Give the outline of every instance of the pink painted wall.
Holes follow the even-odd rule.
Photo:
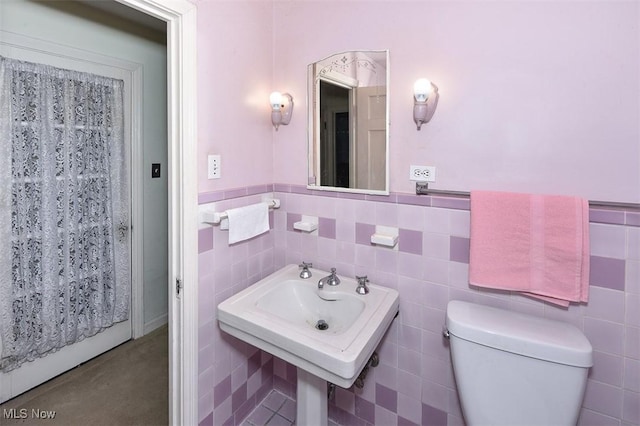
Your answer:
[[[437,166],[437,181],[432,187],[453,190],[491,189],[580,195],[594,200],[640,202],[640,37],[639,32],[640,2],[494,2],[472,1],[375,2],[279,1],[273,2],[273,86],[291,92],[297,101],[292,123],[274,135],[274,182],[304,184],[306,180],[306,125],[305,113],[307,64],[333,53],[351,49],[390,49],[391,191],[411,193],[415,187],[407,178],[410,164]],[[440,104],[432,121],[418,133],[412,121],[412,84],[424,75],[440,87]]]
[[[448,299],[472,300],[572,322],[584,330],[594,347],[596,363],[590,374],[580,425],[640,423],[638,313],[640,274],[638,212],[591,212],[591,302],[562,310],[497,292],[478,291],[468,286],[468,207],[422,204],[427,199],[395,195],[383,200],[353,200],[305,194],[306,171],[306,65],[329,54],[349,49],[390,49],[391,62],[391,192],[412,193],[414,187],[406,178],[409,164],[435,165],[438,169],[438,188],[466,190],[480,188],[576,194],[599,200],[640,202],[639,101],[640,4],[633,2],[457,2],[434,1],[412,2],[242,1],[198,0],[199,105],[199,189],[202,204],[216,200],[221,210],[257,202],[262,192],[274,192],[283,204],[273,215],[273,231],[253,240],[228,247],[226,231],[204,226],[199,233],[199,418],[202,426],[240,423],[273,387],[292,391],[290,366],[220,332],[215,315],[216,304],[286,263],[309,260],[326,269],[337,265],[344,275],[367,272],[375,283],[399,288],[403,310],[381,348],[382,360],[362,391],[339,390],[333,413],[342,425],[364,421],[375,424],[462,424],[446,347],[439,336]],[[441,102],[432,122],[417,133],[411,119],[413,80],[426,75],[440,86]],[[268,94],[275,89],[292,92],[297,103],[291,124],[274,133],[269,120]],[[357,229],[369,229],[377,224],[398,227],[416,244],[401,243],[397,252],[371,246]],[[330,228],[313,237],[289,230],[288,223],[302,214],[319,215]],[[222,154],[222,180],[206,179],[206,154]]]
[[[199,193],[239,187],[249,186],[273,182],[273,143],[268,100],[272,87],[273,52],[272,37],[272,1],[215,1],[204,0],[195,2],[198,10],[198,161]],[[222,178],[217,180],[207,180],[207,158],[208,154],[220,154]]]

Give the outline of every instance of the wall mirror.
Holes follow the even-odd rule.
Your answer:
[[[312,189],[373,194],[389,194],[388,159],[388,117],[389,55],[388,50],[373,51],[348,51],[332,55],[308,66],[308,110],[309,175],[308,188]]]

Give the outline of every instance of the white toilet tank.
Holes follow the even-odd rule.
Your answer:
[[[446,323],[450,338],[450,348],[456,383],[464,417],[468,426],[483,425],[575,425],[580,412],[589,369],[592,365],[592,347],[581,331],[571,324],[461,301],[450,301],[447,308]]]

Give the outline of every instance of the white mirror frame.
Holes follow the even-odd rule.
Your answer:
[[[389,195],[389,147],[390,107],[389,96],[390,90],[389,49],[384,49],[376,50],[371,49],[367,50],[354,50],[335,53],[327,56],[316,62],[321,62],[335,56],[352,52],[386,52],[386,123],[385,160],[385,190],[377,190],[326,186],[318,185],[319,178],[314,171],[320,170],[320,160],[319,147],[315,147],[314,140],[319,140],[319,126],[315,126],[315,112],[319,110],[320,98],[314,94],[319,93],[319,83],[321,79],[325,81],[342,85],[346,87],[351,85],[343,83],[344,76],[333,78],[330,73],[327,78],[316,78],[312,63],[308,67],[307,78],[308,84],[307,106],[308,122],[307,128],[308,140],[308,177],[307,188],[313,190],[353,193],[377,195]]]

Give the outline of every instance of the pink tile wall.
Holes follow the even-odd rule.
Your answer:
[[[271,213],[272,231],[248,242],[228,246],[225,231],[205,226],[199,232],[200,268],[200,414],[203,425],[238,424],[271,388],[275,388],[294,397],[296,372],[293,366],[221,333],[216,324],[215,307],[221,301],[286,264],[307,261],[324,270],[336,267],[339,275],[367,274],[372,282],[398,289],[400,293],[401,315],[392,325],[379,349],[381,364],[369,372],[364,389],[339,389],[330,407],[330,418],[341,425],[362,424],[403,424],[448,425],[463,424],[447,345],[441,334],[447,302],[453,299],[466,300],[571,322],[584,331],[594,347],[594,366],[591,370],[579,425],[631,425],[640,423],[640,228],[634,223],[636,212],[611,211],[612,224],[606,222],[600,210],[591,224],[591,286],[589,304],[562,309],[507,292],[469,288],[468,281],[469,220],[468,203],[454,199],[455,208],[442,208],[452,202],[442,198],[395,194],[393,203],[368,200],[366,196],[324,196],[300,187],[276,184],[267,186],[281,202],[281,208]],[[261,194],[246,195],[256,189],[243,188],[219,193],[202,193],[201,203],[217,198],[212,207],[221,210],[258,202]],[[400,241],[396,250],[371,245],[367,237],[379,223],[400,228]],[[293,230],[292,223],[304,215],[320,217],[317,236]]]
[[[220,230],[219,226],[204,225],[199,231],[199,417],[202,426],[239,424],[273,387],[273,357],[222,332],[217,324],[216,307],[221,301],[274,272],[274,235],[272,231],[247,241],[229,246],[228,241],[228,232]],[[211,209],[219,211],[260,202],[260,195],[245,195],[253,191],[250,187],[241,190],[216,193],[206,193],[200,197],[202,204]],[[273,227],[274,214],[270,214],[271,227]],[[212,199],[220,200],[213,203],[206,203]]]
[[[573,323],[583,330],[593,344],[595,364],[590,373],[580,425],[619,424],[638,424],[640,357],[638,338],[640,334],[639,301],[640,256],[637,244],[640,240],[640,229],[634,222],[636,213],[616,211],[591,213],[599,222],[591,222],[591,244],[592,254],[591,295],[589,303],[562,309],[507,292],[475,289],[468,286],[469,216],[468,205],[465,201],[396,194],[392,203],[367,200],[366,196],[344,197],[340,194],[327,197],[295,186],[275,185],[276,194],[282,201],[282,208],[274,213],[275,267],[304,260],[326,270],[335,266],[341,275],[367,274],[372,282],[399,289],[401,312],[380,347],[381,365],[369,372],[364,389],[340,390],[331,406],[330,417],[339,424],[424,424],[428,425],[463,424],[446,342],[440,335],[448,300],[460,299],[543,316]],[[316,216],[336,227],[335,237],[308,235],[287,227],[287,217]],[[400,231],[398,250],[372,246],[368,238],[377,224],[399,227]],[[292,396],[295,392],[295,373],[288,364],[275,359],[274,386]],[[602,222],[611,217],[612,224]]]

